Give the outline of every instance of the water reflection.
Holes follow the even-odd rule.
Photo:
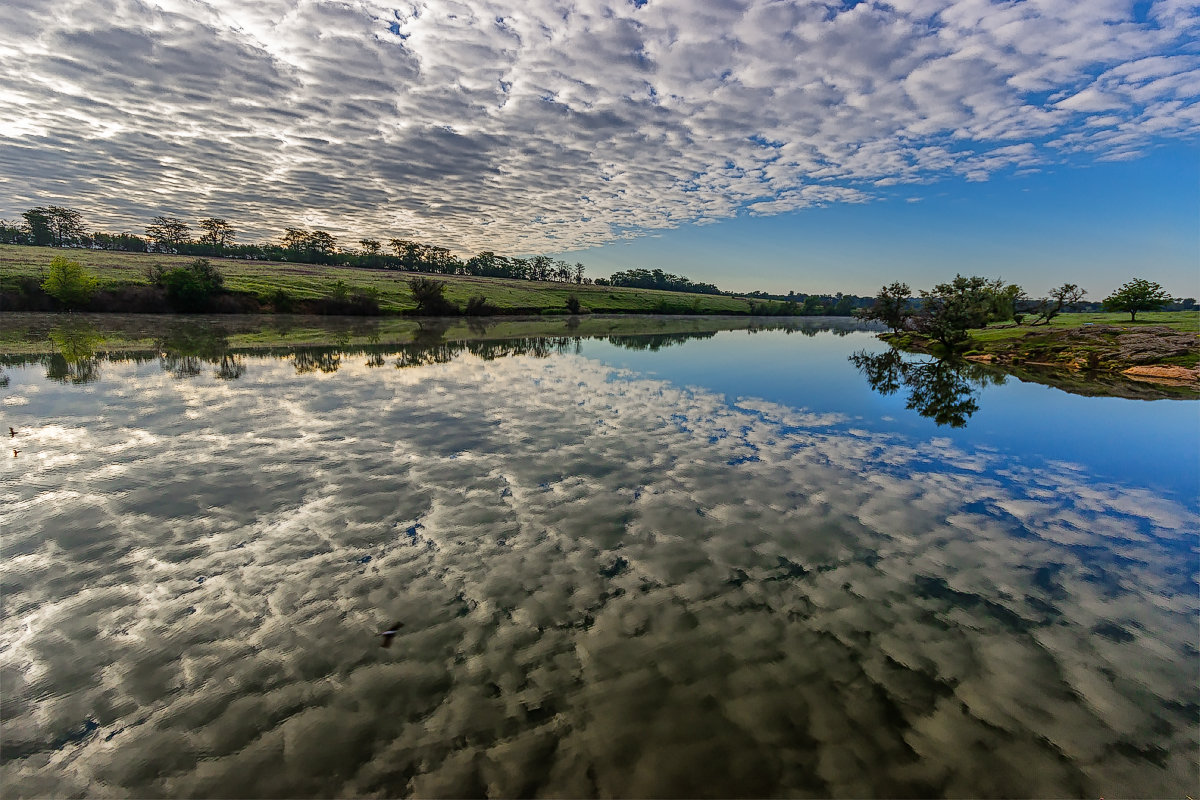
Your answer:
[[[21,372],[10,409],[30,461],[5,473],[0,516],[6,626],[0,632],[3,743],[0,777],[8,796],[667,796],[985,796],[1180,795],[1197,782],[1196,514],[1149,491],[1096,482],[1074,467],[861,430],[841,416],[723,395],[623,373],[575,353],[571,336],[437,352],[426,364],[379,371],[347,357],[317,392],[288,358],[249,358],[242,379],[170,381],[115,361],[93,396]],[[397,619],[405,621],[386,650],[377,636]]]
[[[908,390],[907,408],[940,424],[961,429],[978,409],[976,389],[992,385],[1004,385],[1005,376],[970,362],[941,359],[908,359],[895,349],[876,354],[860,351],[852,354],[849,359],[864,375],[872,389],[885,396],[896,393],[902,387]]]
[[[101,372],[100,360],[95,350],[103,343],[103,338],[92,325],[71,322],[60,326],[50,332],[49,338],[58,351],[50,355],[46,361],[46,377],[51,380],[63,383],[77,384],[89,384],[99,379]]]
[[[200,376],[206,364],[216,366],[212,373],[222,380],[234,380],[243,376],[246,370],[244,357],[231,352],[227,331],[220,326],[186,323],[178,323],[168,326],[167,331],[155,342],[160,353],[159,360],[163,369],[177,379]]]

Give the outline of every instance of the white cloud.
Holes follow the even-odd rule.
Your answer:
[[[0,66],[10,78],[0,98],[0,118],[19,121],[0,129],[0,212],[10,216],[37,202],[59,201],[82,208],[94,224],[139,229],[157,212],[237,219],[247,237],[277,235],[285,224],[323,226],[344,235],[413,236],[469,251],[487,247],[511,253],[582,247],[688,222],[709,222],[740,213],[778,214],[813,205],[870,200],[873,187],[962,176],[981,181],[1001,169],[1035,166],[1079,150],[1101,158],[1123,158],[1165,137],[1192,137],[1200,130],[1198,58],[1183,46],[1197,26],[1194,4],[1156,2],[1146,22],[1136,22],[1126,1],[991,3],[980,0],[901,0],[840,9],[821,2],[602,2],[412,2],[396,7],[370,2],[144,2],[140,0],[68,0],[47,13],[43,3],[10,2],[0,40]],[[1018,161],[1002,155],[1011,147],[1026,147]]]
[[[335,375],[300,374],[287,360],[251,359],[241,380],[176,379],[150,365],[105,363],[103,405],[73,386],[45,385],[39,410],[12,409],[29,451],[0,485],[7,622],[0,634],[5,695],[3,784],[13,795],[477,795],[656,795],[699,791],[873,796],[877,793],[1059,795],[1114,791],[1165,794],[1195,777],[1193,513],[1149,492],[1095,483],[1072,464],[1028,464],[1007,454],[845,428],[847,420],[748,397],[736,400],[622,372],[574,354],[484,360],[471,356],[400,370],[347,359]],[[391,650],[377,648],[372,633],[399,617],[407,624]]]

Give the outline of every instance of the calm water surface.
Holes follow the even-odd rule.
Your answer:
[[[253,354],[196,349],[112,361],[60,334],[58,355],[6,366],[2,411],[16,455],[0,458],[3,590],[1,783],[7,796],[1181,796],[1198,786],[1198,559],[1200,403],[1089,398],[985,375],[931,377],[921,390],[871,391],[861,359],[885,352],[870,332],[715,331],[698,336],[530,339],[459,346],[428,337],[423,345]],[[967,386],[949,397],[920,395],[941,378]],[[375,634],[399,619],[404,625],[388,649]]]

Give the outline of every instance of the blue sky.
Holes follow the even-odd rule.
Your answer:
[[[1130,161],[1070,163],[1023,175],[1000,174],[985,182],[945,181],[930,185],[903,187],[872,203],[835,205],[768,217],[741,216],[709,225],[693,225],[575,253],[564,253],[564,258],[581,260],[601,273],[632,266],[657,267],[730,288],[749,290],[874,294],[885,281],[900,280],[925,289],[960,272],[1016,281],[1035,297],[1066,281],[1083,286],[1097,301],[1132,277],[1155,279],[1176,296],[1200,297],[1200,150],[1190,144],[1159,146],[1143,157]]]
[[[1038,293],[1063,280],[1082,283],[1096,298],[1139,273],[1178,294],[1197,294],[1200,158],[1200,6],[1193,0],[868,0],[856,3],[821,0],[420,0],[60,0],[48,14],[44,0],[6,0],[0,44],[0,219],[49,202],[79,209],[92,228],[141,232],[154,215],[228,218],[243,242],[278,238],[286,226],[326,230],[352,249],[363,237],[417,239],[467,256],[485,249],[508,255],[559,254],[584,262],[593,277],[628,267],[659,267],[735,289],[868,292],[898,277],[919,288],[962,271],[1004,275]]]

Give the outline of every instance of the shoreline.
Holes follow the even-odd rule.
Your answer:
[[[1052,328],[992,328],[978,333],[959,357],[1018,378],[1054,386],[1071,393],[1141,399],[1200,397],[1200,333],[1154,324],[1126,325],[1085,323],[1073,326]],[[885,332],[877,337],[899,350],[938,355],[939,345],[927,337],[907,332],[899,334]]]

